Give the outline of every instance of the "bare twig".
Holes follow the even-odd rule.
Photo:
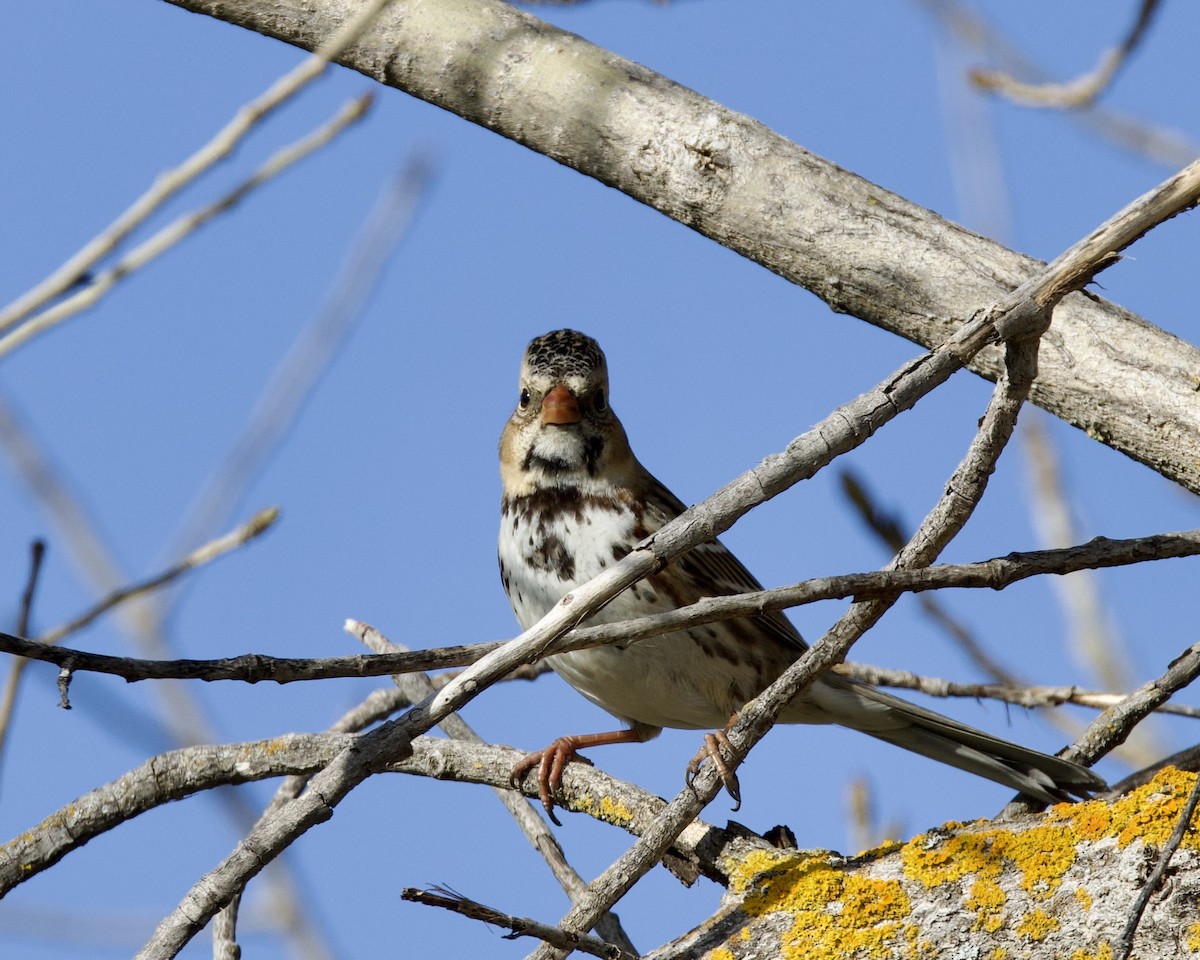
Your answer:
[[[77,617],[39,636],[39,642],[54,645],[71,634],[89,625],[101,616],[120,604],[169,585],[187,573],[249,543],[267,531],[277,520],[280,514],[278,507],[271,507],[259,511],[250,520],[228,533],[196,549],[165,570],[149,578],[113,591]]]
[[[215,919],[213,925],[213,960],[240,960],[241,954],[236,935],[241,896],[239,894],[234,896]]]
[[[918,691],[930,696],[996,700],[1028,708],[1053,707],[1069,704],[1104,710],[1123,701],[1128,695],[1086,690],[1075,686],[1010,686],[1003,684],[975,683],[963,683],[855,662],[847,662],[834,666],[834,671],[874,685]],[[1156,711],[1200,720],[1200,708],[1163,703],[1156,707]]]
[[[1195,644],[1174,660],[1162,676],[1146,683],[1092,720],[1084,735],[1062,754],[1064,758],[1089,765],[1093,764],[1125,740],[1131,730],[1143,719],[1178,690],[1192,683],[1200,674],[1200,644]]]
[[[176,550],[186,549],[226,519],[258,473],[274,454],[309,394],[353,328],[390,258],[407,234],[422,201],[427,197],[434,169],[428,157],[414,153],[384,187],[361,226],[324,303],[306,329],[297,338],[262,391],[245,425],[186,513],[173,540]]]
[[[23,322],[0,340],[0,358],[80,312],[93,306],[123,279],[151,262],[217,216],[233,209],[250,193],[316,150],[328,144],[350,125],[364,117],[373,99],[369,94],[349,102],[326,124],[304,138],[280,150],[248,178],[220,199],[174,220],[128,253],[112,266],[88,278],[87,282],[69,296]]]
[[[22,593],[19,613],[17,620],[17,632],[23,636],[28,634],[35,592],[39,579],[45,554],[45,541],[36,538],[30,545],[30,566],[25,588]],[[3,761],[8,732],[10,728],[19,690],[19,679],[27,660],[17,659],[12,664],[5,682],[4,692],[0,695],[0,761]]]
[[[328,765],[354,738],[347,733],[360,722],[376,722],[407,702],[400,690],[377,690],[324,734],[291,734],[262,741],[181,748],[154,757],[109,783],[88,792],[0,847],[0,896],[48,868],[89,841],[153,808],[214,788],[283,776],[293,784],[284,802],[299,794],[310,775]],[[388,772],[504,788],[521,753],[509,747],[473,744],[439,737],[419,737],[413,741],[413,756],[385,767]],[[636,835],[654,823],[666,805],[660,798],[587,765],[573,764],[564,773],[562,801],[564,807],[602,820]],[[734,849],[768,848],[768,844],[744,833],[734,834],[698,820],[687,828],[675,845],[675,852],[717,882],[728,883],[721,865]],[[599,796],[608,797],[622,815],[617,818],[594,801]],[[527,794],[537,798],[536,785]]]
[[[29,634],[29,629],[35,592],[38,584],[46,549],[45,541],[41,539],[34,539],[30,546],[30,566],[25,588],[22,593],[16,631],[23,636]]]
[[[268,529],[278,517],[278,512],[274,507],[258,512],[252,519],[235,530],[199,548],[161,573],[142,581],[115,590],[74,619],[43,634],[36,642],[51,649],[70,634],[88,625],[107,612],[126,602],[169,584],[185,574],[256,538]],[[26,658],[14,660],[6,678],[3,692],[0,696],[0,756],[4,751],[22,676],[30,661]],[[69,671],[69,664],[64,660],[58,665]]]
[[[644,639],[690,626],[824,600],[881,595],[942,587],[971,587],[997,590],[1038,573],[1061,573],[1088,565],[1105,566],[1200,554],[1200,531],[1117,541],[1098,538],[1083,546],[1062,550],[1012,554],[980,563],[936,566],[917,571],[884,571],[815,579],[797,585],[726,597],[710,598],[674,611],[618,623],[576,628],[556,649],[562,652],[620,641]],[[469,664],[502,646],[500,642],[416,651],[411,653],[321,658],[279,658],[256,654],[209,660],[150,660],[107,656],[45,645],[0,633],[0,651],[67,666],[74,670],[109,673],[131,681],[150,679],[184,679],[291,682],[305,680],[388,675]]]
[[[214,137],[178,167],[161,175],[151,187],[110,225],[46,279],[0,312],[0,331],[8,329],[68,290],[173,196],[218,162],[230,155],[245,136],[266,117],[324,72],[329,62],[354,43],[373,22],[390,0],[369,0],[307,58],[291,71],[277,80],[259,97],[242,107]]]
[[[1078,547],[1013,554],[976,563],[941,565],[914,570],[887,570],[815,579],[791,586],[732,596],[708,598],[680,609],[617,623],[575,628],[554,647],[556,653],[623,641],[635,641],[706,623],[769,612],[823,600],[880,596],[944,588],[1001,589],[1032,576],[1200,555],[1200,530],[1122,540],[1096,539]],[[129,681],[160,679],[286,683],[311,680],[389,675],[469,665],[503,648],[502,641],[399,653],[321,658],[290,658],[253,654],[207,660],[152,660],[110,656],[43,644],[0,632],[0,652],[70,667],[74,671],[98,672],[119,676]],[[540,650],[529,656],[545,656],[550,651]]]
[[[1142,0],[1136,19],[1129,32],[1118,46],[1105,52],[1093,70],[1071,81],[1063,83],[1029,83],[1018,80],[1010,74],[1002,71],[979,69],[972,71],[971,78],[980,89],[996,91],[1022,106],[1067,109],[1088,106],[1109,86],[1116,74],[1143,38],[1159,5],[1159,0]]]
[[[1173,856],[1183,840],[1190,826],[1200,799],[1200,776],[1197,776],[1172,834],[1161,851],[1154,869],[1145,882],[1133,906],[1131,913],[1114,950],[1114,960],[1128,960],[1138,926],[1152,896],[1156,893],[1164,878]]]
[[[936,596],[919,595],[917,599],[922,611],[947,634],[972,663],[999,683],[1010,686],[1024,686],[1023,682],[992,656],[967,628],[947,611]],[[899,517],[884,511],[863,481],[852,470],[843,470],[839,477],[843,493],[871,531],[894,552],[898,552],[909,537],[904,533]]]
[[[1125,639],[1116,628],[1102,597],[1099,577],[1091,571],[1078,571],[1070,576],[1053,581],[1050,585],[1061,606],[1068,646],[1078,662],[1089,669],[1103,687],[1119,690],[1131,688],[1134,676]],[[1080,536],[1080,525],[1072,510],[1057,456],[1041,417],[1035,416],[1028,420],[1022,433],[1030,494],[1028,501],[1035,528],[1043,545],[1051,548],[1076,542]],[[1123,746],[1122,755],[1135,768],[1146,765],[1164,752],[1151,727],[1143,723]],[[1070,736],[1073,741],[1083,732],[1075,729]]]
[[[494,793],[516,822],[521,831],[546,862],[559,884],[572,900],[577,899],[586,889],[586,882],[569,863],[560,844],[536,809],[529,804],[520,793],[510,787],[493,787]],[[348,620],[345,629],[374,651],[381,653],[392,652],[408,652],[406,648],[387,639],[375,628],[355,620]],[[617,946],[626,956],[637,957],[637,952],[615,915],[609,912],[598,920],[596,931],[602,939]],[[415,703],[433,694],[436,688],[425,673],[411,673],[393,676],[397,687]],[[438,724],[449,737],[482,745],[483,739],[457,714],[450,714]]]
[[[1144,120],[1101,107],[1094,102],[1068,114],[1072,119],[1102,138],[1122,148],[1169,168],[1177,168],[1191,161],[1198,153],[1197,146],[1181,133],[1152,125]],[[920,0],[962,43],[985,51],[1007,66],[1008,72],[1025,76],[1031,83],[1051,83],[1048,73],[1032,62],[1010,41],[966,4],[955,0]]]
[[[449,910],[460,915],[492,925],[506,928],[512,931],[505,939],[514,939],[524,936],[534,937],[554,946],[569,950],[575,950],[607,960],[621,960],[631,955],[615,945],[594,937],[568,932],[535,920],[501,912],[441,887],[425,891],[410,887],[402,889],[401,900]]]

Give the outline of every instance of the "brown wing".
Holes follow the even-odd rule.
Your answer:
[[[673,579],[684,581],[695,590],[686,590],[679,600],[689,603],[708,596],[726,596],[763,590],[762,586],[743,564],[717,539],[699,545],[672,563],[683,577]],[[642,522],[650,535],[686,510],[685,505],[658,480],[646,471],[645,478],[647,486],[643,494],[646,510]],[[808,648],[795,626],[780,612],[772,612],[745,618],[743,622],[750,623],[763,630],[776,640],[800,652]]]

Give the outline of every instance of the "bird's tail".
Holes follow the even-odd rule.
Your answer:
[[[821,684],[820,706],[839,723],[911,751],[1010,787],[1047,803],[1070,801],[1108,788],[1102,778],[1081,765],[1009,742],[863,684],[835,675],[826,674]]]

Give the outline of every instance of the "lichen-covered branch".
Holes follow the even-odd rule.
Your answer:
[[[1058,806],[1041,816],[1003,823],[954,824],[848,859],[829,852],[756,850],[731,869],[731,884],[719,912],[695,930],[647,956],[646,960],[675,960],[704,956],[731,959],[798,956],[811,960],[864,956],[885,960],[915,957],[1068,957],[1084,960],[1110,958],[1145,879],[1145,858],[1172,835],[1196,776],[1169,769],[1131,794],[1108,803],[1099,800]],[[1152,900],[1138,927],[1133,953],[1143,957],[1173,957],[1200,950],[1200,928],[1194,904],[1200,895],[1200,835],[1191,832],[1173,858],[1173,881]]]

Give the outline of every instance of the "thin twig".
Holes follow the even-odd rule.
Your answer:
[[[1149,681],[1092,720],[1085,734],[1061,755],[1065,758],[1090,766],[1122,743],[1137,724],[1178,690],[1192,683],[1200,674],[1200,644],[1195,644],[1174,660],[1164,674],[1155,680]]]
[[[1103,599],[1100,578],[1092,571],[1079,571],[1070,576],[1052,581],[1050,587],[1062,610],[1067,645],[1078,663],[1090,670],[1102,686],[1109,689],[1128,690],[1133,686],[1134,673],[1126,639],[1117,628]],[[1059,462],[1042,416],[1033,416],[1025,423],[1022,436],[1029,493],[1028,506],[1034,527],[1043,545],[1052,548],[1076,542],[1081,537],[1080,524],[1072,509]],[[1121,757],[1135,769],[1146,765],[1166,751],[1150,724],[1141,724],[1122,747]],[[1082,730],[1071,730],[1068,739],[1073,740],[1081,736]]]
[[[990,654],[968,629],[947,611],[936,596],[919,595],[917,601],[928,618],[944,631],[966,656],[973,663],[984,673],[999,683],[1010,686],[1024,686],[1024,682],[994,658]],[[899,551],[908,538],[898,517],[885,511],[859,476],[850,470],[843,470],[839,477],[844,495],[871,532],[894,553]]]
[[[533,847],[543,858],[568,897],[575,901],[586,889],[587,884],[567,860],[561,845],[536,809],[527,802],[522,794],[511,788],[494,787],[493,791]],[[370,625],[350,619],[345,625],[345,630],[377,653],[408,652],[406,648],[391,641]],[[637,957],[638,953],[614,914],[608,912],[597,922],[596,931],[603,940],[616,945],[626,956]],[[435,693],[435,686],[425,673],[394,675],[394,683],[415,703]],[[483,745],[483,739],[457,714],[450,714],[439,723],[439,727],[451,738]]]
[[[212,561],[224,554],[248,543],[266,531],[278,518],[278,509],[268,508],[255,515],[252,519],[235,530],[218,538],[196,550],[164,571],[147,579],[115,590],[72,620],[43,634],[36,642],[44,648],[54,648],[62,639],[93,622],[102,615],[124,603],[171,583],[188,572]],[[0,757],[4,752],[22,676],[31,661],[27,657],[14,660],[6,678],[3,692],[0,696]],[[69,670],[69,661],[59,661],[59,667]]]
[[[17,623],[17,632],[23,636],[28,634],[36,588],[39,580],[45,553],[45,541],[36,538],[30,545],[30,566],[25,587],[22,593]],[[3,692],[0,696],[0,764],[3,761],[7,736],[15,709],[20,687],[19,680],[27,660],[17,659],[12,663]]]
[[[248,178],[220,199],[176,219],[129,252],[112,266],[89,277],[87,282],[64,299],[27,319],[0,340],[0,358],[78,313],[95,305],[122,280],[151,262],[217,216],[233,209],[249,194],[316,150],[328,144],[353,123],[363,118],[373,100],[369,94],[351,101],[324,125],[300,140],[278,151]]]
[[[976,563],[939,565],[917,570],[887,570],[812,579],[795,585],[730,596],[708,598],[678,609],[615,623],[574,628],[554,647],[558,653],[625,641],[634,641],[716,621],[756,615],[824,600],[881,596],[934,589],[963,588],[999,590],[1032,576],[1200,555],[1200,530],[1123,540],[1097,538],[1084,545],[1065,549],[1017,553]],[[185,659],[163,660],[118,657],[47,645],[0,632],[0,652],[70,667],[73,671],[107,673],[131,681],[166,679],[284,683],[324,679],[377,676],[465,666],[503,648],[503,641],[399,653],[320,658],[291,658],[254,654],[206,660]]]
[[[1060,83],[1029,83],[1018,80],[1010,74],[1002,71],[979,69],[972,71],[971,78],[978,88],[994,91],[1023,106],[1045,108],[1072,109],[1091,105],[1111,83],[1116,74],[1144,37],[1159,4],[1159,0],[1142,0],[1136,19],[1127,35],[1118,46],[1106,51],[1092,70],[1071,81]]]
[[[441,887],[435,887],[427,891],[409,887],[402,890],[401,900],[445,909],[465,917],[496,926],[504,927],[512,931],[505,939],[514,939],[524,936],[532,937],[562,949],[579,951],[606,960],[622,960],[630,955],[615,945],[594,937],[569,932],[535,920],[501,912]]]
[[[1144,884],[1134,904],[1129,917],[1114,950],[1114,960],[1128,960],[1138,927],[1150,900],[1161,884],[1174,854],[1182,842],[1188,830],[1200,799],[1200,776],[1197,776],[1172,834],[1161,851],[1154,869]]]
[[[324,72],[329,62],[355,42],[391,0],[369,0],[312,54],[274,83],[260,96],[242,107],[215,136],[179,166],[160,175],[153,185],[108,227],[41,283],[0,312],[0,331],[7,330],[69,289],[90,272],[97,263],[120,245],[127,236],[177,193],[218,162],[233,153],[242,139],[264,119]]]
[[[1149,681],[1094,718],[1083,735],[1060,754],[1064,759],[1090,766],[1120,745],[1143,719],[1167,700],[1177,691],[1191,684],[1200,674],[1200,642],[1190,647],[1172,661],[1165,673],[1157,679]],[[1001,813],[1002,817],[1017,815],[1029,809],[1029,804],[1019,798],[1009,804]]]
[[[77,617],[46,632],[38,638],[41,643],[55,645],[68,636],[84,628],[118,605],[171,584],[185,574],[253,541],[267,531],[278,519],[280,512],[276,506],[258,511],[250,520],[228,533],[196,549],[163,571],[151,577],[113,591]]]
[[[28,635],[35,593],[39,580],[46,549],[46,545],[44,540],[37,538],[30,545],[30,565],[25,588],[22,593],[16,631],[23,636]]]
[[[1146,121],[1093,104],[1067,114],[1070,118],[1100,137],[1122,148],[1170,169],[1177,168],[1191,161],[1198,153],[1196,145],[1180,132],[1156,126]],[[1016,46],[985,20],[970,6],[958,0],[918,0],[963,44],[980,49],[1008,66],[1009,72],[1022,74],[1033,82],[1049,82],[1049,75],[1025,56]]]
[[[320,309],[294,342],[262,390],[245,424],[186,512],[173,539],[176,549],[185,549],[226,520],[286,436],[304,402],[354,328],[390,259],[408,234],[423,201],[427,198],[435,169],[429,157],[416,151],[406,160],[383,187],[358,231]]]
[[[833,667],[836,672],[873,685],[918,691],[930,696],[996,700],[1028,708],[1053,707],[1069,704],[1095,709],[1106,709],[1124,700],[1128,695],[1082,689],[1076,686],[1014,686],[986,683],[964,683],[856,662],[847,662]],[[1200,720],[1200,708],[1164,703],[1155,708],[1159,712]]]

